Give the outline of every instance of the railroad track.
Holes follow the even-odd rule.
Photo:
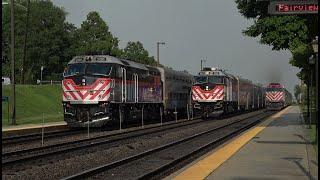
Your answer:
[[[199,119],[194,120],[174,122],[168,123],[161,126],[154,126],[146,128],[141,129],[137,129],[130,131],[120,132],[120,133],[104,135],[80,140],[49,145],[41,147],[37,147],[26,149],[2,153],[2,165],[6,166],[19,163],[23,163],[29,160],[34,160],[50,156],[56,155],[73,151],[80,150],[88,148],[105,144],[111,144],[117,142],[126,140],[137,137],[140,137],[151,134],[164,131],[169,131],[173,129],[178,129],[187,126],[191,126],[195,124],[202,123],[207,123]]]
[[[5,146],[18,145],[24,143],[29,143],[32,141],[39,141],[42,139],[42,135],[40,131],[39,133],[34,133],[22,135],[18,135],[7,137],[3,137],[2,140],[2,144]],[[45,132],[44,135],[46,140],[55,138],[81,134],[87,133],[88,132],[86,130],[76,129],[73,130],[62,130]],[[221,118],[228,118],[228,117],[237,115],[240,113],[233,113],[235,114],[231,114],[220,117]],[[93,132],[99,132],[99,130],[91,130],[91,134]],[[199,119],[199,117],[195,117],[194,120]],[[106,129],[107,131],[112,129]],[[132,126],[136,125],[138,124],[133,124],[134,125]],[[249,110],[248,113],[250,112]],[[169,122],[171,121],[166,121]],[[104,131],[106,130],[101,130]],[[131,126],[128,127],[131,127],[132,125]]]
[[[201,132],[179,140],[147,150],[141,153],[113,162],[84,171],[64,178],[65,180],[89,178],[98,179],[106,179],[120,177],[123,179],[148,179],[153,178],[158,175],[164,174],[172,168],[187,159],[211,147],[222,143],[234,136],[258,123],[263,119],[274,113],[272,112],[267,112],[257,115],[248,117],[205,131]]]
[[[30,143],[30,141],[37,141],[42,139],[42,135],[40,131],[39,133],[33,133],[22,135],[18,135],[7,137],[3,137],[2,139],[2,143],[4,146],[8,146],[25,143]],[[87,133],[87,130],[85,129],[71,129],[69,130],[65,130],[49,131],[44,133],[45,139],[47,140],[49,139],[61,137],[73,135],[83,134]],[[91,129],[90,131],[91,133],[107,131],[114,130],[114,129],[107,128],[105,129]],[[132,124],[127,127],[122,127],[125,128],[129,128],[138,124]],[[194,120],[199,119],[198,117],[195,117]],[[184,120],[186,119],[181,119]]]
[[[99,136],[83,139],[55,144],[39,147],[7,152],[2,153],[2,165],[8,165],[16,163],[24,162],[24,161],[37,159],[51,155],[55,155],[63,153],[96,146],[104,144],[111,143],[136,137],[142,136],[153,133],[160,132],[164,130],[169,130],[182,127],[205,122],[198,119],[194,119],[194,120],[174,122],[156,126],[145,128],[141,128],[137,129],[118,133]]]
[[[30,134],[13,136],[7,137],[2,138],[2,145],[6,146],[7,145],[17,144],[32,141],[41,140],[42,136],[43,135],[39,132],[40,133],[34,133]],[[54,138],[60,136],[65,136],[79,134],[85,132],[82,130],[62,130],[57,131],[53,131],[45,132],[45,138]]]

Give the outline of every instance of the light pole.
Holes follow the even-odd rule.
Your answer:
[[[316,36],[315,41],[314,39],[311,43],[313,50],[315,54],[315,58],[316,74],[316,123],[315,121],[316,125],[316,143],[318,140],[318,124],[319,112],[318,107],[319,109],[319,99],[318,99],[320,96],[318,80],[320,79],[318,79],[319,73],[319,65],[320,65],[318,61],[318,36]]]
[[[27,5],[27,7],[24,6],[18,3],[14,4],[15,5],[21,8],[22,8],[27,11],[25,25],[24,43],[23,54],[23,56],[21,68],[21,75],[20,84],[24,83],[24,67],[26,56],[26,50],[27,36],[28,28],[29,14],[30,0],[28,0]],[[2,5],[7,5],[10,3],[6,2],[2,2]]]
[[[11,69],[12,87],[12,102],[13,100],[12,109],[12,125],[16,125],[16,112],[15,105],[16,101],[15,82],[15,45],[14,28],[14,0],[11,0],[10,9],[12,11],[10,11],[11,35]]]
[[[312,96],[312,85],[313,77],[312,79],[313,75],[312,68],[311,66],[315,64],[315,59],[312,55],[309,59],[309,63],[310,67],[309,65],[310,70],[310,74],[309,77],[310,75],[309,82],[310,82],[308,88],[309,86],[308,91],[308,112],[309,120],[309,124],[308,128],[310,129],[311,127],[312,115],[311,117],[312,113],[310,109],[310,107],[312,108],[311,104],[312,104],[310,100],[309,96]]]
[[[307,71],[307,78],[306,82],[307,88],[307,119],[311,120],[310,119],[310,81],[311,83],[310,79],[310,75]],[[308,72],[310,70],[310,66],[308,66],[307,68]],[[309,129],[312,127],[308,126]]]
[[[160,65],[159,56],[159,45],[162,44],[160,45],[165,45],[165,42],[157,42],[157,59],[158,65]]]
[[[200,71],[202,71],[203,67],[203,62],[206,62],[206,60],[201,60],[201,67]]]
[[[16,109],[15,107],[16,103],[16,99],[15,82],[15,36],[14,31],[15,33],[14,24],[14,0],[10,0],[10,18],[11,34],[11,72],[12,90],[12,125],[16,125]],[[2,5],[8,5],[9,3],[7,2],[2,2]],[[19,4],[17,4],[17,6],[25,8],[25,7]]]

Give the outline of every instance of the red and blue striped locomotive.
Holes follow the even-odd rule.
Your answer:
[[[195,83],[192,88],[192,99],[194,104],[194,108],[200,110],[203,117],[208,117],[212,115],[217,115],[230,113],[238,111],[242,111],[256,109],[265,107],[264,96],[264,91],[262,85],[255,84],[248,80],[235,76],[217,68],[203,68],[195,78]]]
[[[193,76],[187,72],[176,71],[168,68],[154,67],[134,62],[105,55],[95,55],[91,56],[76,56],[69,62],[64,73],[64,80],[62,81],[63,97],[64,119],[70,127],[81,127],[86,126],[89,122],[91,127],[100,127],[104,126],[111,121],[116,121],[121,112],[124,121],[130,121],[140,118],[142,109],[144,110],[144,116],[146,120],[157,118],[162,114],[165,116],[170,116],[175,113],[180,114],[185,114],[188,102],[190,104],[190,92],[192,84],[194,80]]]
[[[272,110],[280,110],[288,106],[292,103],[292,96],[284,87],[284,86],[278,83],[270,83],[266,88],[266,105],[267,109]]]

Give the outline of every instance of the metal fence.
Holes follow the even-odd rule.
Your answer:
[[[39,85],[46,84],[52,84],[50,85],[57,84],[61,84],[62,81],[47,80],[42,81],[38,80],[37,80],[37,84]]]

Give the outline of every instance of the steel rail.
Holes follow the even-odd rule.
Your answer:
[[[111,143],[119,141],[137,137],[159,132],[165,130],[171,130],[173,129],[205,122],[198,119],[192,120],[187,120],[175,122],[170,122],[166,124],[153,126],[152,127],[142,128],[111,134],[83,139],[78,140],[54,144],[46,146],[41,147],[37,147],[8,152],[2,153],[2,165],[7,165],[22,162],[27,160],[36,159],[51,155],[77,150],[83,148],[87,148],[96,146],[108,143]],[[138,133],[141,131],[146,131],[156,129],[155,131],[147,132],[143,132],[139,134],[132,136],[127,136],[113,139],[109,139],[98,142],[91,142],[91,141],[114,137],[124,135],[129,135],[132,133]],[[55,151],[47,152],[43,152],[36,155],[37,151],[51,150],[55,148],[62,148],[65,146],[69,146],[73,145],[75,146],[64,149],[59,149]],[[76,146],[76,145],[80,143],[88,143],[82,145]],[[15,156],[19,158],[13,158],[9,156]],[[32,155],[27,156],[23,154],[32,154]],[[173,126],[174,127],[165,128],[169,126]],[[178,125],[182,123],[184,125]]]
[[[198,154],[215,145],[220,144],[221,144],[226,141],[244,131],[252,127],[257,124],[270,115],[266,115],[266,116],[261,118],[246,125],[226,135],[221,137],[202,146],[195,150],[194,150],[186,155],[182,156],[175,160],[161,166],[156,169],[150,171],[144,174],[137,178],[138,179],[149,179],[158,175],[169,170],[185,160],[186,160]]]
[[[38,133],[33,133],[24,135],[20,135],[7,137],[2,138],[2,145],[3,145],[13,144],[22,143],[29,140],[36,140],[41,139],[41,134],[40,132]],[[50,131],[45,133],[46,138],[53,138],[59,136],[64,136],[71,135],[83,132],[83,130],[65,130],[59,131],[60,130],[56,131]]]
[[[174,142],[169,143],[149,150],[143,152],[123,159],[100,166],[90,169],[84,171],[64,178],[62,179],[67,180],[80,179],[90,177],[105,171],[136,160],[140,159],[146,156],[174,146],[191,140],[213,132],[221,129],[229,127],[233,125],[241,122],[245,120],[253,118],[263,114],[267,114],[261,118],[260,118],[252,123],[250,123],[251,125],[260,121],[271,114],[272,113],[266,113],[264,112],[259,114],[241,119],[234,122],[228,123],[224,125],[202,132],[193,135]],[[148,175],[148,174],[152,174],[154,172],[149,172],[140,178],[149,176]],[[239,132],[239,129],[227,135],[228,136],[237,132]],[[248,128],[248,126],[246,126],[241,128],[241,130]]]
[[[201,121],[201,119],[196,119],[192,120],[187,120],[175,122],[169,122],[168,124],[158,125],[146,128],[141,128],[129,131],[122,132],[114,134],[111,134],[100,136],[84,139],[69,142],[65,142],[51,145],[20,150],[8,152],[2,154],[2,165],[5,166],[16,163],[25,162],[23,161],[38,159],[40,158],[57,154],[65,153],[85,148],[88,148],[104,144],[112,143],[116,142],[146,135],[160,132],[166,130],[170,130],[192,125],[200,123],[205,123],[208,121]],[[124,135],[128,135],[124,137],[120,137],[113,139],[108,139],[104,140],[102,139],[116,137]],[[247,118],[256,116],[258,114],[255,114],[250,116]],[[236,115],[230,118],[238,118]],[[147,131],[154,129],[156,130],[149,132]],[[243,115],[247,115],[250,113],[245,113]],[[166,128],[171,125],[173,127]],[[131,133],[139,133],[133,135]],[[99,142],[91,142],[96,140]],[[44,151],[49,150],[49,153]],[[262,113],[265,111],[261,109]],[[84,142],[86,144],[80,144]],[[147,132],[142,132],[146,130]]]

